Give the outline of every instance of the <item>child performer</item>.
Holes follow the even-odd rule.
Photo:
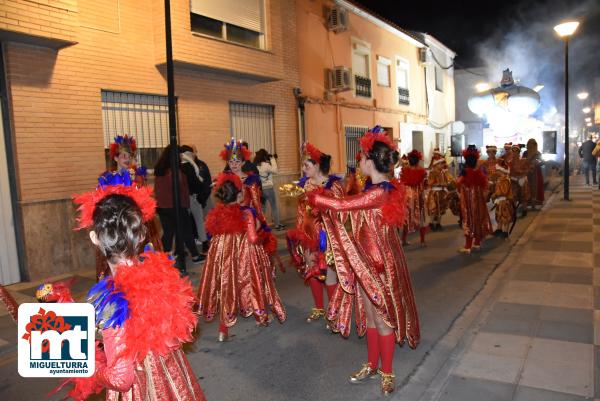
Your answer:
[[[424,192],[426,185],[427,172],[419,165],[419,161],[422,160],[422,154],[417,150],[412,150],[407,156],[408,166],[403,166],[401,173],[401,181],[404,185],[406,192],[407,215],[405,224],[403,228],[402,241],[403,245],[408,245],[407,238],[407,234],[418,230],[420,234],[420,242],[421,246],[425,246],[425,235],[427,232],[427,228],[425,216],[425,196]]]
[[[503,238],[508,238],[509,234],[510,224],[513,222],[515,210],[514,212],[513,202],[512,187],[508,165],[501,161],[495,166],[495,173],[496,181],[492,197],[495,207],[495,216],[498,227],[501,232],[500,235]]]
[[[362,137],[360,143],[362,154],[360,164],[361,171],[370,177],[370,183],[361,194],[338,199],[315,193],[309,194],[310,203],[323,211],[323,220],[330,239],[340,284],[329,305],[327,317],[335,330],[345,337],[349,337],[352,308],[356,305],[357,332],[360,336],[367,335],[367,348],[368,360],[359,371],[349,376],[352,383],[361,382],[379,373],[381,378],[381,389],[384,394],[389,394],[395,390],[395,378],[392,367],[395,342],[402,344],[407,340],[410,347],[415,348],[420,341],[419,324],[409,273],[397,230],[404,225],[406,208],[403,185],[395,180],[387,181],[398,159],[395,146],[379,125]],[[347,231],[339,213],[348,211],[352,228],[351,232]],[[381,366],[378,371],[380,358]]]
[[[465,162],[465,167],[457,181],[457,186],[460,198],[463,229],[465,237],[465,245],[458,251],[462,253],[471,253],[471,249],[479,249],[481,242],[486,236],[492,232],[491,224],[486,204],[488,187],[488,181],[486,176],[481,170],[477,168],[477,162],[479,158],[479,152],[475,145],[469,145],[467,149],[462,152]]]
[[[68,395],[77,400],[84,400],[90,395],[106,389],[106,399],[139,401],[151,399],[174,400],[204,400],[204,396],[191,367],[181,348],[182,344],[192,340],[192,334],[198,318],[193,312],[194,296],[189,280],[180,278],[178,271],[166,254],[158,252],[138,253],[144,242],[146,226],[143,224],[154,217],[156,203],[151,195],[152,191],[149,187],[139,187],[120,185],[100,187],[95,191],[75,196],[74,200],[79,207],[78,229],[91,228],[90,239],[106,257],[112,274],[104,278],[91,289],[88,296],[96,311],[96,323],[103,340],[96,348],[96,367],[93,377],[68,379],[63,385],[69,383],[74,384]]]
[[[337,277],[334,269],[331,251],[329,249],[327,237],[320,214],[317,210],[312,209],[307,203],[307,194],[313,191],[319,191],[337,198],[343,197],[344,193],[340,178],[334,175],[329,175],[331,160],[331,156],[323,153],[310,143],[305,143],[302,147],[302,164],[303,176],[297,185],[305,191],[299,198],[297,211],[296,228],[287,232],[288,247],[293,261],[305,282],[310,286],[314,302],[314,306],[310,314],[306,319],[309,323],[325,316],[323,290],[326,289],[330,300],[337,286]]]
[[[215,195],[222,203],[211,210],[206,219],[206,229],[212,236],[198,291],[199,313],[206,321],[210,321],[219,313],[220,319],[218,342],[229,340],[228,328],[236,323],[238,313],[245,317],[253,316],[260,325],[267,325],[269,307],[281,322],[285,321],[286,313],[275,287],[271,273],[270,260],[260,242],[257,230],[256,210],[243,205],[242,182],[238,176],[230,171],[219,174],[216,182]]]

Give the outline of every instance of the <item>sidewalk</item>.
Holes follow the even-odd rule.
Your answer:
[[[562,201],[562,191],[556,192],[502,264],[490,278],[486,286],[457,320],[449,332],[437,345],[405,386],[394,398],[408,400],[456,401],[572,401],[600,399],[600,224],[600,191],[596,188],[584,187],[582,177],[574,177],[571,186],[571,202]]]

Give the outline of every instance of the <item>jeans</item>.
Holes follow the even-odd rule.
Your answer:
[[[159,217],[163,231],[162,241],[164,252],[170,252],[172,248],[174,238],[176,234],[175,229],[175,209],[171,208],[156,208]],[[193,257],[199,256],[199,254],[193,236],[190,218],[188,209],[182,209],[180,218],[181,229],[185,246]],[[176,254],[183,254],[183,249],[177,249]]]
[[[589,177],[590,169],[592,173],[593,183],[595,185],[597,184],[596,169],[596,162],[595,160],[591,161],[588,161],[584,159],[582,164],[583,168],[583,172],[585,175],[586,185],[589,185]]]
[[[263,197],[262,208],[263,214],[266,214],[266,207],[267,201],[271,206],[271,213],[275,227],[280,225],[280,218],[277,204],[277,200],[275,192],[273,187],[269,187],[267,188],[263,188]]]
[[[205,217],[203,208],[201,204],[197,200],[195,196],[190,196],[190,211],[193,217],[197,232],[197,237],[200,242],[204,242],[207,241],[207,237],[204,225],[204,221]]]

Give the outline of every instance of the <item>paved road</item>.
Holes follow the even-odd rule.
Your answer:
[[[247,400],[275,401],[294,400],[361,400],[380,399],[379,380],[357,385],[349,384],[346,377],[366,360],[366,347],[364,339],[358,339],[354,332],[347,341],[326,331],[324,322],[306,323],[305,318],[311,306],[310,292],[293,269],[278,278],[277,285],[288,312],[288,320],[282,325],[275,323],[265,328],[255,326],[254,319],[240,319],[230,332],[236,335],[230,343],[217,343],[217,323],[201,324],[198,341],[188,349],[188,356],[208,399],[212,401]],[[490,274],[506,256],[515,241],[527,227],[536,213],[530,213],[527,217],[519,220],[511,240],[490,239],[484,243],[481,252],[469,256],[456,253],[463,241],[462,233],[453,216],[445,216],[445,231],[432,233],[428,237],[428,248],[422,248],[412,245],[405,249],[411,273],[421,324],[422,342],[415,351],[405,347],[397,349],[394,364],[399,385],[406,380],[465,307],[481,289]],[[16,360],[6,354],[0,362],[0,400],[44,400],[46,392],[57,384],[55,379],[23,379],[17,375]],[[197,283],[199,275],[193,274],[193,281]],[[418,243],[418,237],[408,237]]]

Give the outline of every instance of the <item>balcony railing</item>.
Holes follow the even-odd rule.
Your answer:
[[[399,104],[406,105],[410,105],[409,90],[404,88],[398,87],[398,100]]]
[[[358,96],[370,98],[371,96],[371,80],[368,78],[357,75],[355,75],[355,90],[356,96]]]

